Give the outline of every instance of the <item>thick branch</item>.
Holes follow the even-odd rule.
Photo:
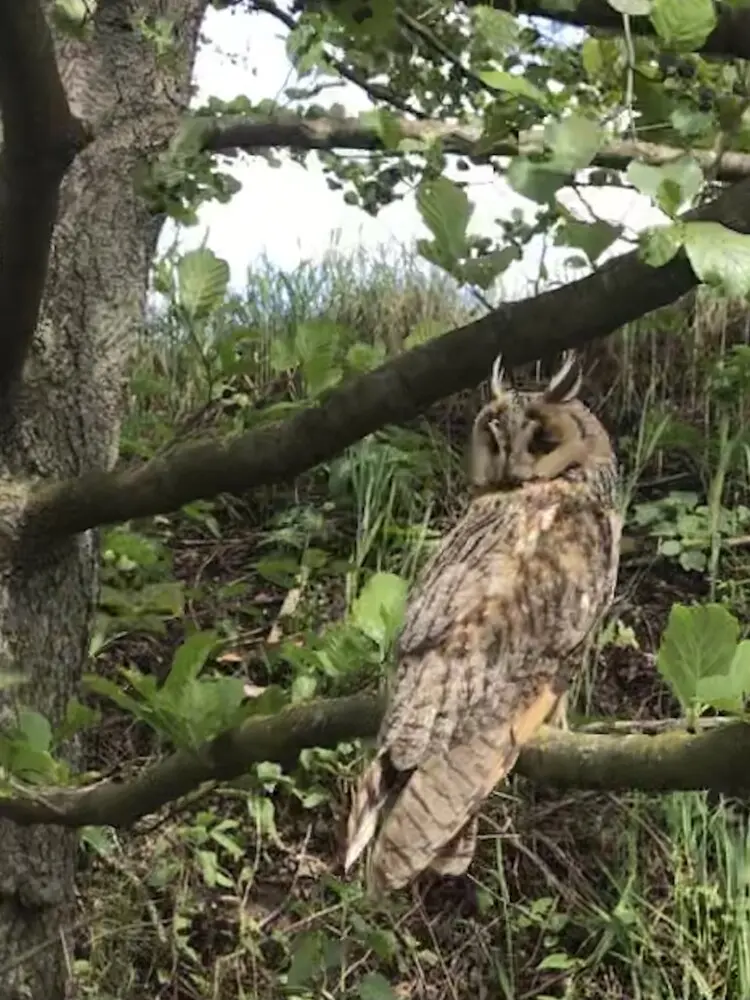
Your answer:
[[[262,122],[244,119],[224,120],[220,122],[206,121],[205,148],[217,152],[239,149],[250,152],[273,147],[297,150],[380,150],[384,148],[381,138],[374,129],[353,118],[319,117],[306,119],[290,114],[284,114],[275,119]],[[446,152],[465,156],[478,163],[487,162],[490,156],[536,155],[543,152],[543,138],[537,134],[521,134],[518,141],[510,138],[495,142],[491,149],[478,147],[482,131],[481,126],[462,125],[433,120],[400,119],[400,128],[404,138],[431,141],[440,137]],[[594,165],[623,171],[634,158],[653,165],[662,165],[684,154],[685,150],[659,144],[622,140],[614,140],[606,143],[594,161]],[[716,179],[732,182],[750,177],[750,153],[724,152],[715,175]],[[706,149],[690,149],[691,153],[704,170],[716,167],[715,153]]]
[[[5,395],[20,374],[37,322],[46,276],[50,243],[58,209],[59,189],[64,173],[86,140],[84,127],[72,116],[58,71],[51,34],[38,0],[0,0],[0,111],[2,115],[3,147],[0,159],[0,315],[3,319],[0,334],[0,396]]]
[[[698,283],[683,252],[658,269],[643,263],[635,251],[605,263],[595,274],[532,298],[509,303],[477,320],[396,357],[370,373],[354,378],[329,393],[321,403],[307,408],[281,424],[265,426],[233,438],[185,445],[137,467],[88,474],[70,481],[45,486],[31,495],[23,517],[18,550],[22,558],[25,548],[101,525],[173,511],[191,501],[211,498],[222,492],[239,494],[257,486],[287,481],[328,459],[384,425],[405,423],[445,396],[476,385],[487,375],[494,357],[501,351],[509,365],[527,362],[570,347],[579,347],[681,297]],[[739,232],[750,233],[750,180],[745,180],[689,217],[716,220]]]
[[[623,17],[605,0],[580,0],[569,7],[553,0],[490,0],[493,7],[517,14],[547,18],[565,24],[616,31],[623,31]],[[717,12],[717,25],[698,51],[709,55],[750,59],[750,7],[734,8],[724,5]],[[636,34],[653,35],[654,31],[649,17],[645,16],[631,17],[631,30]],[[463,0],[466,6],[477,6],[489,0]]]
[[[12,798],[0,798],[0,816],[22,824],[49,824],[73,827],[88,825],[130,826],[138,819],[191,792],[207,781],[226,781],[246,773],[250,765],[269,760],[293,769],[302,749],[316,746],[330,748],[354,738],[371,739],[376,735],[385,701],[366,694],[290,708],[277,716],[254,719],[193,751],[181,750],[147,768],[128,783],[108,781],[81,790],[41,789]],[[750,789],[750,772],[743,766],[750,752],[750,725],[733,721],[692,735],[683,729],[658,735],[588,735],[545,728],[531,745],[523,749],[515,771],[536,782],[560,787],[605,790],[639,790],[652,792],[707,789],[736,793]]]

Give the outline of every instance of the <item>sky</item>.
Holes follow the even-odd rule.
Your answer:
[[[212,202],[200,207],[198,226],[178,228],[170,222],[161,234],[161,250],[176,241],[182,251],[206,241],[210,248],[230,263],[232,287],[242,288],[248,266],[264,255],[280,268],[291,270],[302,261],[321,259],[334,241],[342,251],[414,244],[415,239],[430,236],[417,211],[413,194],[382,209],[376,218],[344,202],[341,193],[329,191],[315,154],[308,157],[306,168],[289,161],[279,168],[270,167],[260,156],[241,155],[229,169],[243,186],[228,205]],[[229,100],[242,94],[254,101],[269,97],[284,103],[284,89],[295,84],[295,74],[285,54],[285,27],[263,13],[248,14],[232,8],[218,11],[210,7],[203,28],[205,40],[197,56],[194,78],[197,91],[193,104],[202,104],[210,95]],[[529,213],[534,205],[511,190],[489,167],[472,167],[460,177],[469,182],[468,195],[476,206],[469,231],[497,237],[495,219],[518,207]],[[632,233],[664,219],[636,191],[592,190],[589,202],[599,217],[615,223],[626,223]],[[504,299],[525,296],[538,280],[542,243],[530,245],[523,259],[507,270],[501,286]],[[323,92],[320,102],[340,103],[353,115],[373,107],[365,94],[350,83]],[[553,283],[575,279],[586,272],[569,270],[563,263],[572,250],[552,247],[544,258]],[[619,253],[632,247],[620,241],[610,253]],[[573,195],[565,202],[575,211],[581,211]]]

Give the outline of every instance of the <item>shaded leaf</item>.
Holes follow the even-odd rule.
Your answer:
[[[697,277],[705,283],[719,288],[730,297],[744,297],[750,293],[750,235],[738,233],[717,222],[705,221],[692,221],[684,224],[685,239],[684,244],[691,265]]]

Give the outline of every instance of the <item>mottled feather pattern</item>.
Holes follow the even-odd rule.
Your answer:
[[[363,776],[350,813],[347,868],[374,837],[367,879],[375,889],[397,888],[428,867],[443,874],[461,874],[470,864],[476,843],[478,811],[497,783],[512,769],[522,745],[560,709],[584,642],[611,602],[616,581],[621,525],[616,503],[617,471],[611,444],[599,421],[578,401],[498,396],[497,405],[478,415],[474,441],[492,438],[482,459],[473,463],[480,488],[463,516],[428,561],[411,596],[397,648],[397,665],[388,708],[380,729],[377,756]],[[539,434],[547,435],[547,451],[536,454],[531,446]]]

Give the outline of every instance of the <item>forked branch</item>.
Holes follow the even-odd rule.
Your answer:
[[[37,322],[46,277],[50,243],[58,209],[59,186],[75,154],[86,144],[86,130],[71,113],[58,69],[51,34],[39,0],[0,0],[0,109],[3,145],[0,157],[0,314],[3,323],[0,332],[0,398],[4,398],[20,374]]]
[[[273,717],[256,718],[193,751],[181,750],[144,769],[128,782],[107,781],[84,789],[37,789],[0,800],[0,816],[21,824],[49,824],[70,827],[105,825],[124,827],[212,781],[227,781],[245,774],[251,765],[269,760],[292,770],[302,750],[309,747],[333,748],[354,738],[371,739],[376,735],[384,707],[384,700],[366,694],[292,707]],[[735,794],[750,789],[750,774],[744,766],[750,752],[750,725],[734,721],[694,734],[678,730],[657,735],[590,735],[545,728],[534,742],[522,750],[515,771],[536,782],[566,788],[660,792],[707,789]]]

